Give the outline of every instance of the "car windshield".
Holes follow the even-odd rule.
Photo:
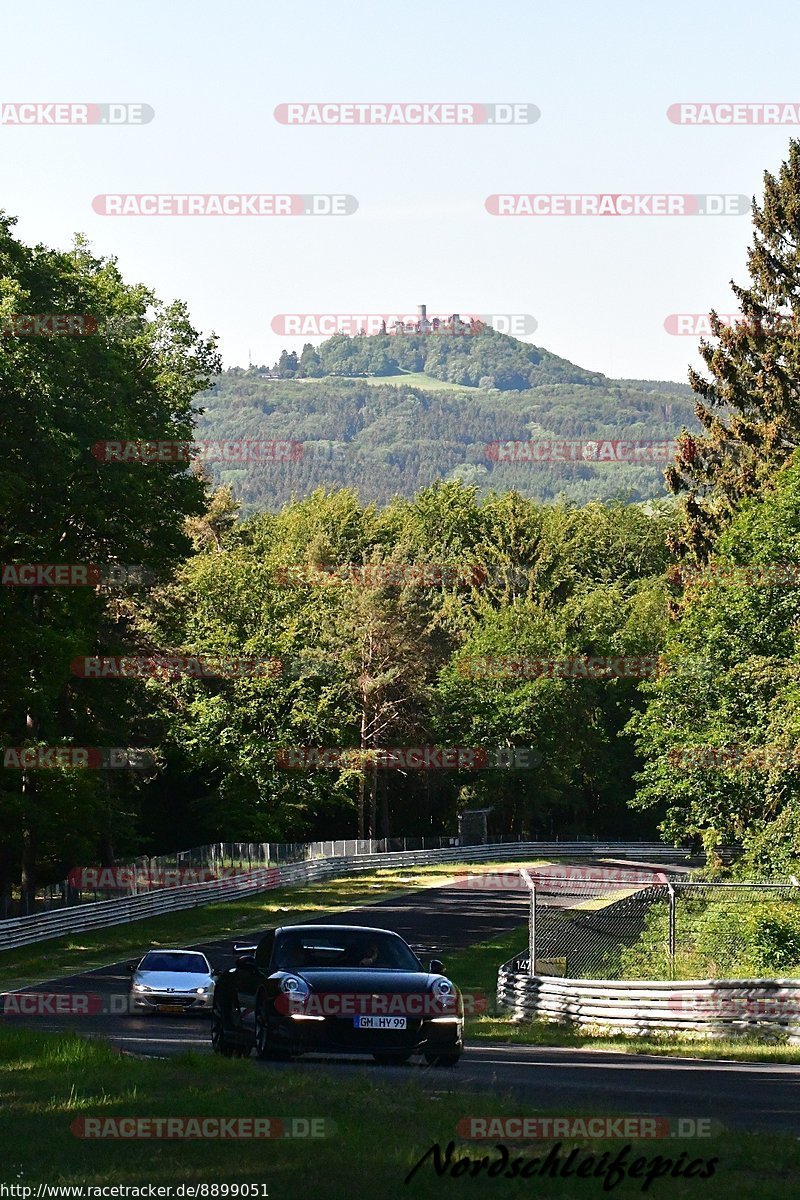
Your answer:
[[[138,970],[143,971],[155,971],[180,972],[200,974],[208,974],[209,970],[208,963],[204,956],[200,954],[178,953],[166,951],[151,951],[146,954],[139,965]]]
[[[389,933],[354,931],[319,932],[308,931],[301,933],[290,931],[276,939],[272,970],[335,968],[378,969],[420,971],[420,963],[408,946],[398,937]]]

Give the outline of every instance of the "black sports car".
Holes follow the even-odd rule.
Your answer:
[[[405,941],[394,932],[358,926],[296,925],[269,931],[256,946],[236,946],[237,963],[216,980],[211,1031],[212,1047],[219,1054],[248,1056],[254,1046],[259,1059],[288,1058],[307,1052],[370,1054],[381,1063],[404,1063],[415,1053],[422,1053],[428,1063],[438,1066],[454,1066],[463,1051],[463,1003],[460,991],[442,974],[443,964],[433,959],[427,972]]]

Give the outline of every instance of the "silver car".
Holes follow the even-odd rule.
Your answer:
[[[178,1013],[212,1011],[215,975],[205,955],[198,951],[175,949],[152,949],[136,964],[128,964],[132,974],[130,993],[130,1013],[153,1012]]]

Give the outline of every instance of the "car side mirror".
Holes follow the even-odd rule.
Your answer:
[[[444,965],[442,961],[438,959],[432,959],[429,964],[429,972],[432,974],[442,974],[444,971]]]
[[[134,963],[128,963],[126,966],[126,970],[131,973],[135,971],[136,969],[136,964]]]

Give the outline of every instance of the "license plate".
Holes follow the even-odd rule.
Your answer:
[[[171,1005],[163,1004],[158,1006],[158,1011],[162,1013],[175,1014],[184,1013],[184,1008],[179,1005]]]
[[[354,1017],[354,1024],[356,1028],[379,1030],[405,1030],[407,1027],[407,1018],[396,1016],[371,1016],[363,1015]]]

